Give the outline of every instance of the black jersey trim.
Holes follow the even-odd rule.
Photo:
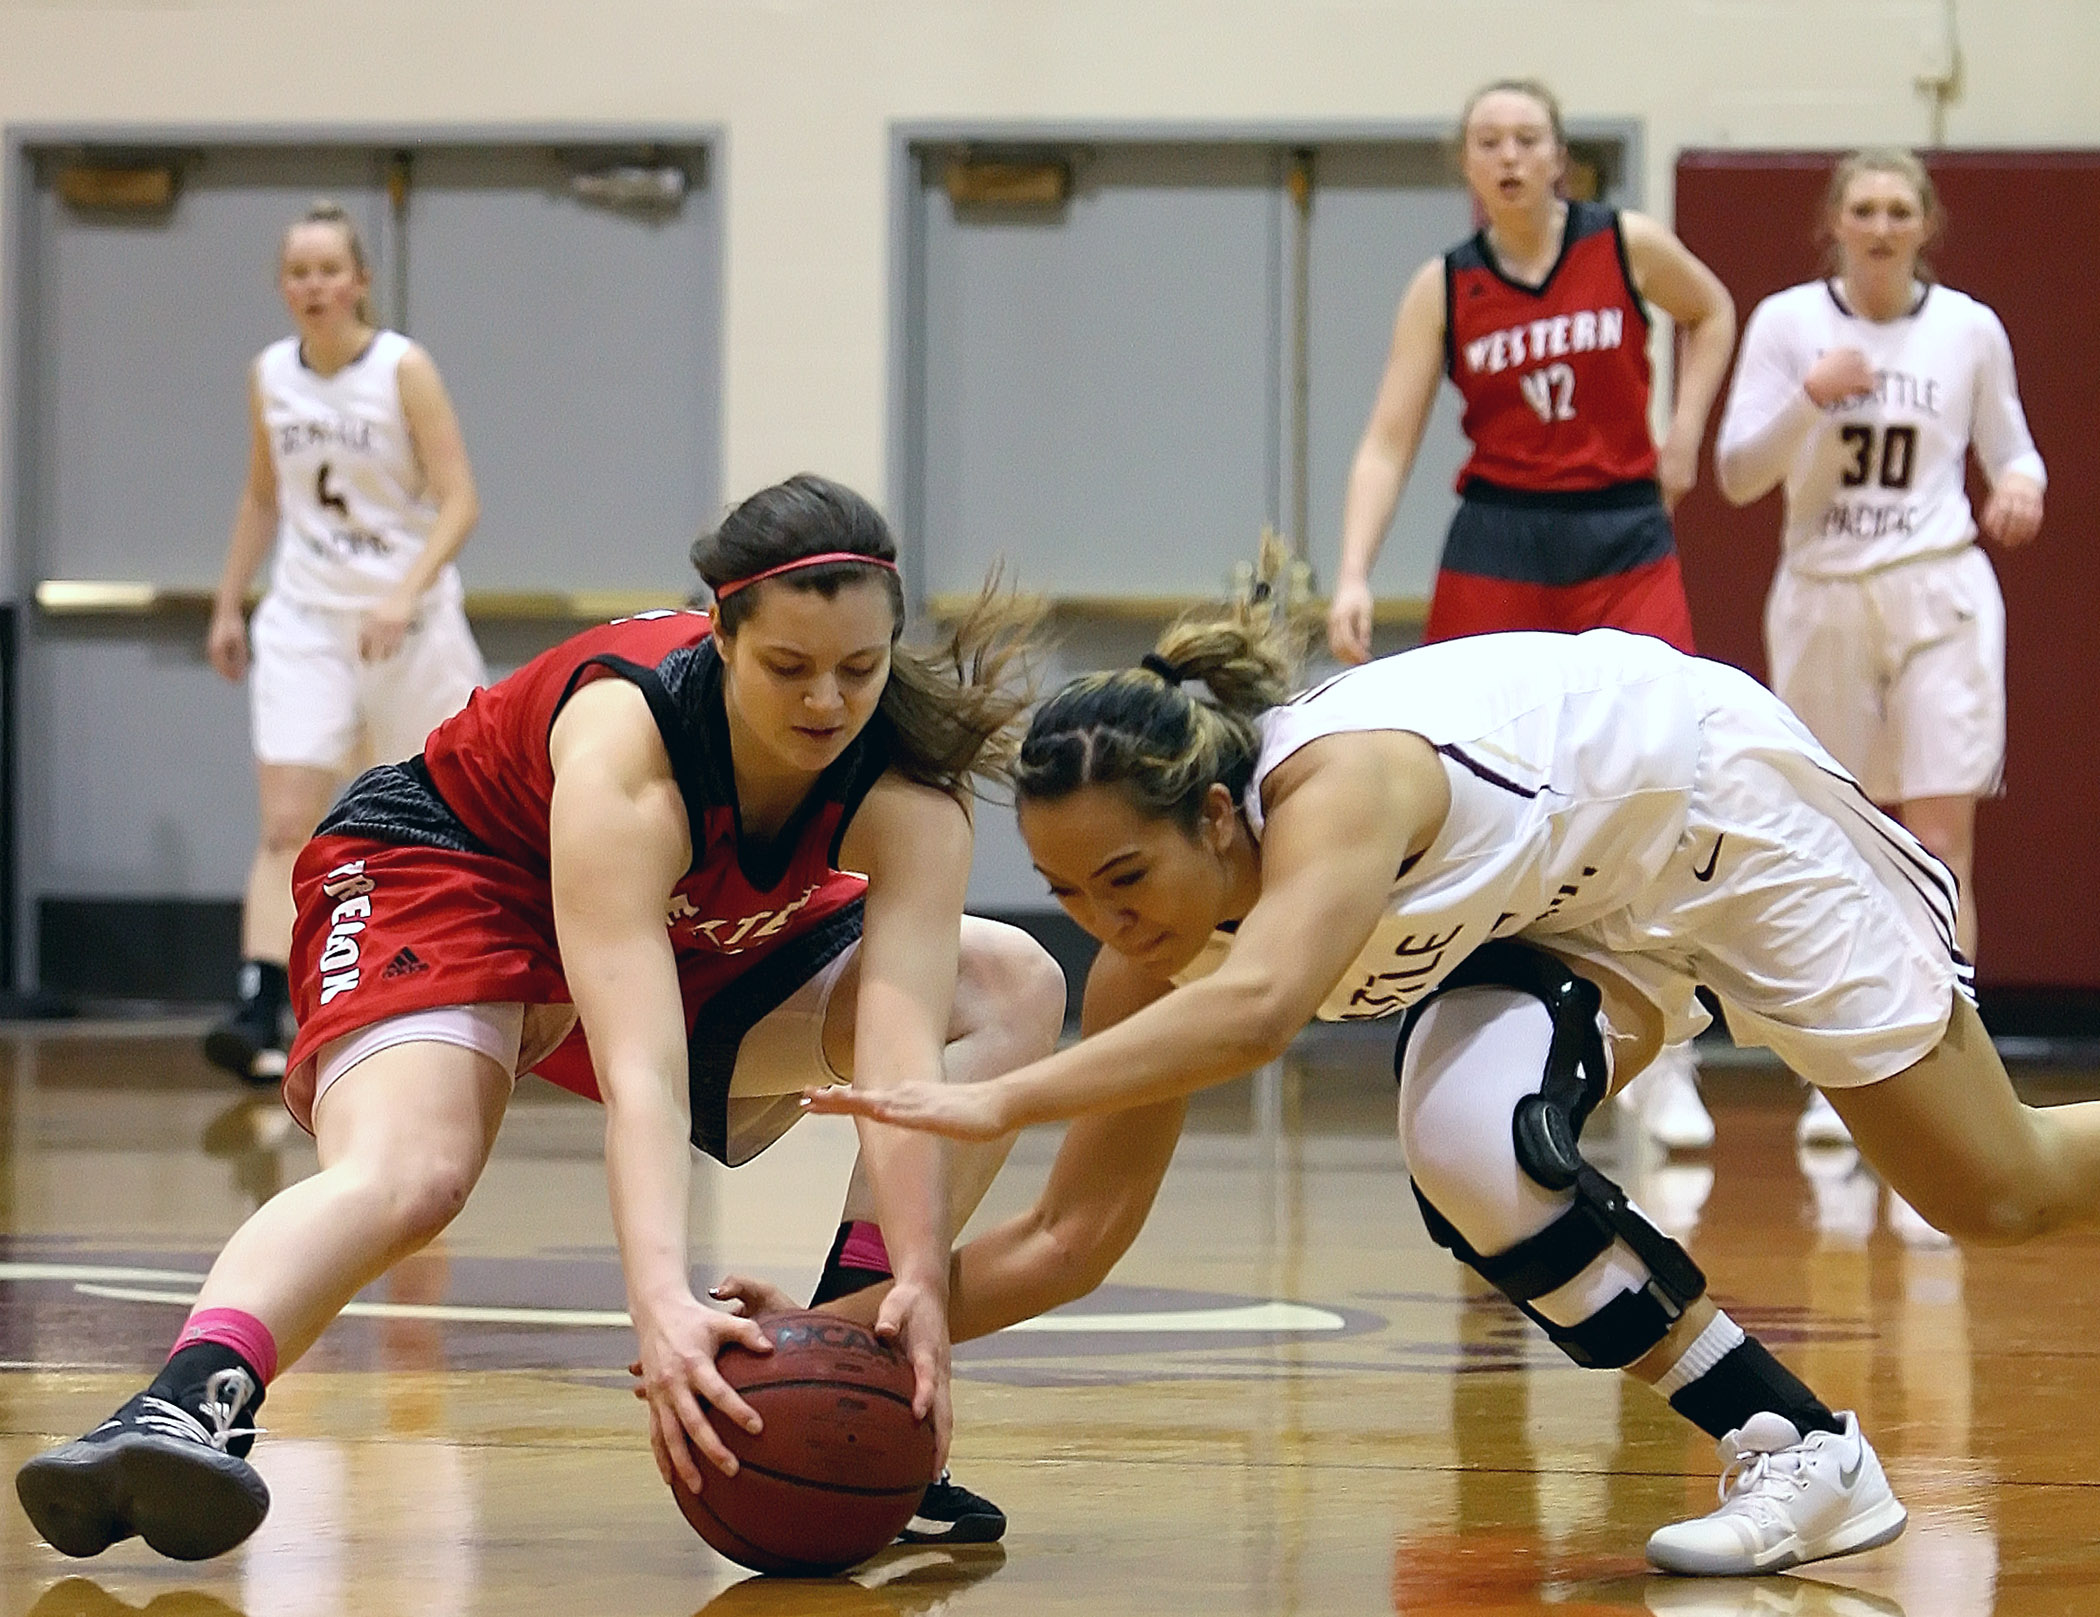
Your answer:
[[[1467,476],[1458,490],[1463,498],[1482,504],[1501,508],[1563,512],[1642,509],[1661,506],[1660,488],[1655,479],[1636,479],[1592,489],[1560,490],[1526,489],[1499,484],[1477,476]]]
[[[556,706],[556,716],[579,685],[586,669],[598,665],[637,686],[651,709],[687,810],[694,871],[708,855],[708,810],[726,810],[731,820],[734,854],[742,877],[757,893],[772,893],[786,877],[812,821],[832,803],[841,809],[841,821],[827,852],[827,862],[836,869],[842,837],[866,795],[888,766],[888,751],[878,727],[887,723],[878,713],[821,775],[784,825],[772,838],[758,839],[745,833],[735,786],[719,649],[711,638],[674,650],[653,668],[612,653],[601,653],[578,665]]]
[[[1447,284],[1458,269],[1481,268],[1515,291],[1534,298],[1543,298],[1550,290],[1574,245],[1609,226],[1617,237],[1618,212],[1598,204],[1569,200],[1559,250],[1543,278],[1535,284],[1525,282],[1507,273],[1494,253],[1485,226],[1446,254]],[[1622,240],[1618,249],[1623,272],[1626,264]],[[1633,290],[1629,272],[1627,279],[1629,293]]]
[[[656,669],[608,651],[585,660],[573,670],[556,703],[549,725],[549,732],[583,682],[586,672],[595,667],[602,668],[633,685],[642,695],[651,712],[686,809],[692,860],[688,870],[697,869],[706,849],[705,795],[700,779],[693,770],[691,750],[677,743],[684,729],[681,713]]]
[[[1536,799],[1541,793],[1540,789],[1528,789],[1472,758],[1455,744],[1444,744],[1436,747],[1437,752],[1454,760],[1485,782],[1528,799]]]
[[[1644,330],[1652,328],[1653,320],[1646,301],[1640,293],[1632,266],[1623,228],[1622,217],[1618,210],[1601,210],[1607,214],[1614,242],[1615,253],[1629,303],[1641,321]]]
[[[386,328],[378,328],[359,351],[334,372],[325,374],[318,371],[306,358],[303,341],[295,343],[295,356],[301,369],[325,382],[332,381],[360,365],[371,355],[381,335],[385,334]]]
[[[1828,277],[1822,283],[1833,305],[1847,318],[1865,320],[1872,324],[1881,324],[1851,308],[1844,299],[1841,280],[1837,277]],[[1935,286],[1932,281],[1922,281],[1917,296],[1910,306],[1898,319],[1915,319],[1923,310]]]
[[[315,835],[343,835],[397,845],[435,847],[451,852],[497,858],[502,857],[467,827],[439,792],[421,753],[407,760],[378,766],[364,772],[348,787],[316,828]]]
[[[741,1043],[751,1029],[862,937],[865,900],[858,897],[813,927],[788,937],[697,1008],[687,1046],[692,1143],[704,1153],[731,1166],[728,1140],[727,1105]]]
[[[1458,377],[1457,362],[1457,342],[1455,330],[1457,291],[1456,282],[1458,252],[1454,250],[1443,255],[1443,280],[1445,307],[1443,335],[1444,365],[1445,375],[1455,383]]]

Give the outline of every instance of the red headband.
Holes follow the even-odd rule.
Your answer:
[[[714,595],[718,603],[753,584],[794,570],[835,563],[857,563],[883,568],[895,573],[899,570],[895,561],[861,553],[832,551],[801,557],[744,578],[725,583],[715,588]]]

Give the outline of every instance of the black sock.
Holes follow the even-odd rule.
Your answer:
[[[1672,1407],[1716,1439],[1742,1427],[1752,1415],[1766,1410],[1786,1417],[1804,1437],[1811,1431],[1841,1432],[1841,1422],[1805,1385],[1774,1358],[1756,1339],[1747,1337],[1704,1373],[1668,1398]]]
[[[841,1223],[810,1302],[811,1308],[853,1293],[893,1278],[888,1270],[872,1270],[844,1264],[841,1256],[853,1228],[852,1221]]]
[[[287,966],[272,962],[251,959],[243,961],[238,980],[238,1000],[244,1007],[252,1005],[276,1014],[288,1003],[289,995]]]

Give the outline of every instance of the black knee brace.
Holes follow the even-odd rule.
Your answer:
[[[1584,1124],[1608,1091],[1609,1077],[1598,1019],[1599,991],[1553,955],[1518,942],[1498,939],[1477,950],[1404,1019],[1394,1059],[1397,1078],[1407,1042],[1425,1007],[1447,990],[1490,986],[1529,994],[1544,1003],[1552,1020],[1552,1036],[1541,1090],[1519,1102],[1511,1121],[1516,1160],[1528,1177],[1549,1190],[1573,1190],[1575,1201],[1553,1224],[1502,1252],[1484,1256],[1412,1185],[1430,1236],[1517,1304],[1571,1360],[1587,1367],[1622,1368],[1657,1346],[1686,1307],[1706,1291],[1706,1277],[1686,1250],[1629,1204],[1623,1190],[1581,1157],[1578,1140]],[[1531,1306],[1533,1300],[1567,1285],[1618,1240],[1623,1240],[1650,1272],[1641,1290],[1624,1292],[1587,1319],[1567,1327],[1546,1319]]]

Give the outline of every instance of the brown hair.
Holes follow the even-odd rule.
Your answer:
[[[307,225],[329,225],[340,231],[354,267],[369,285],[371,269],[360,234],[347,209],[332,200],[316,199],[300,219],[287,226],[280,243],[279,263],[281,268],[293,231]],[[359,300],[355,312],[358,319],[366,325],[378,325],[368,290]]]
[[[1084,675],[1068,684],[1038,711],[1022,744],[1013,779],[1018,800],[1053,801],[1089,785],[1119,785],[1141,812],[1193,832],[1210,785],[1223,783],[1237,802],[1250,784],[1259,744],[1253,720],[1291,695],[1310,637],[1309,571],[1274,534],[1264,536],[1259,560],[1243,572],[1233,600],[1185,614],[1166,630],[1141,666]],[[1184,681],[1201,681],[1210,699],[1202,701],[1183,688]]]
[[[876,710],[891,729],[891,764],[907,778],[966,800],[976,783],[1008,783],[1017,743],[1016,723],[1035,695],[1027,677],[1043,609],[1004,590],[995,574],[938,648],[915,648],[898,643],[906,615],[895,540],[882,516],[865,497],[830,479],[806,472],[751,495],[692,547],[692,563],[716,597],[717,632],[731,639],[769,590],[814,591],[829,599],[848,583],[877,581],[889,597],[893,615],[891,667]],[[719,591],[800,558],[834,553],[869,559],[824,561],[751,584],[721,599]]]
[[[1863,175],[1873,173],[1893,175],[1911,186],[1918,199],[1926,227],[1915,272],[1926,282],[1933,278],[1925,255],[1942,233],[1947,219],[1927,169],[1913,151],[1897,147],[1875,147],[1856,150],[1843,157],[1833,168],[1819,215],[1818,235],[1824,249],[1826,271],[1836,273],[1840,266],[1834,227],[1851,184]]]

